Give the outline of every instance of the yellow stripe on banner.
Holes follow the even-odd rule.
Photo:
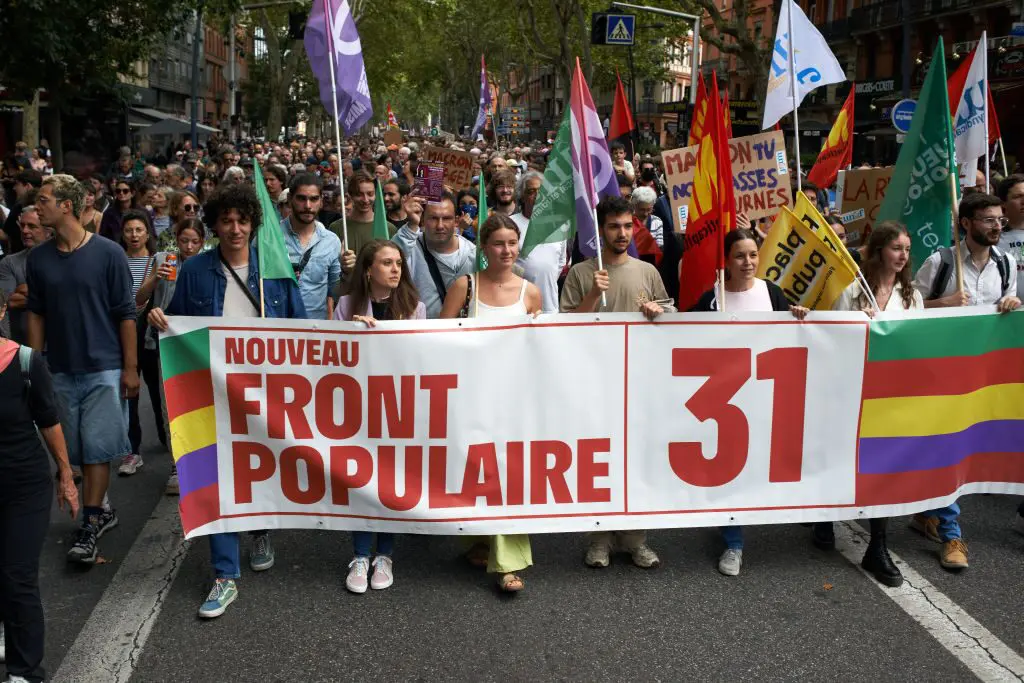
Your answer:
[[[216,427],[214,406],[208,406],[180,415],[170,422],[172,452],[175,463],[184,455],[216,443]]]
[[[872,399],[864,401],[860,436],[864,438],[879,437],[905,437],[949,434],[959,432],[977,423],[992,420],[1021,420],[1024,409],[1024,384],[1016,383],[989,386],[964,395],[911,397]]]

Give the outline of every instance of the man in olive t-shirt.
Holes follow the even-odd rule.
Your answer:
[[[632,239],[633,219],[629,203],[621,197],[607,197],[597,205],[597,217],[601,239],[604,270],[598,270],[596,257],[574,265],[568,274],[560,300],[561,311],[566,313],[611,312],[641,312],[651,321],[665,311],[674,311],[658,271],[654,266],[629,256],[628,248]],[[633,563],[642,568],[651,568],[660,565],[659,556],[646,544],[646,532],[641,530],[591,533],[585,563],[592,567],[608,567],[612,550],[630,553]],[[607,306],[601,303],[602,292],[607,296]]]
[[[328,229],[337,235],[342,242],[342,253],[349,251],[354,252],[350,260],[354,265],[354,259],[365,245],[373,239],[374,206],[376,198],[374,179],[364,171],[357,171],[350,180],[347,188],[352,204],[352,210],[347,217],[348,244],[345,243],[342,220],[337,220],[329,225]],[[388,226],[389,237],[393,237],[398,229],[389,221]],[[346,273],[352,266],[345,266]]]

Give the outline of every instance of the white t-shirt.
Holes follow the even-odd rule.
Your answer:
[[[225,292],[223,307],[223,317],[257,317],[259,313],[254,307],[246,293],[227,270],[227,266],[221,265],[227,282]],[[242,283],[246,283],[249,270],[249,264],[231,269],[238,275]]]
[[[524,269],[524,278],[538,287],[542,298],[542,311],[546,313],[555,313],[559,311],[558,278],[566,262],[566,241],[538,244],[529,254],[526,259],[520,258],[516,261]],[[522,244],[529,227],[529,220],[521,212],[510,216],[520,229],[520,244]]]
[[[1024,296],[1024,228],[1008,230],[1003,232],[998,245],[1003,252],[1007,253],[1015,259],[1017,267],[1017,288],[1016,295],[1019,297]]]
[[[771,299],[766,282],[759,278],[755,278],[753,286],[748,290],[737,292],[725,290],[725,304],[724,309],[730,313],[739,312],[769,312],[773,310]]]

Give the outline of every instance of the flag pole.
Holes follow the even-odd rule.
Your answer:
[[[720,312],[725,313],[726,311],[725,296],[725,269],[718,269],[717,273],[718,277],[717,277],[719,289],[718,303]]]
[[[1003,173],[1004,177],[1008,176],[1008,170],[1005,153],[1002,136],[997,139],[997,142],[1001,157],[1002,161]]]
[[[793,106],[794,144],[794,151],[796,163],[797,192],[802,191],[802,185],[800,153],[800,138],[798,116],[798,107],[797,86],[795,74],[795,47],[793,41],[793,0],[788,0],[787,12],[789,40],[788,51],[790,74],[790,84]]]
[[[332,98],[334,113],[334,128],[339,164],[339,171],[340,175],[338,184],[342,210],[343,249],[348,250],[349,246],[347,230],[347,214],[345,210],[345,187],[343,171],[343,161],[341,157],[341,147],[340,124],[337,99],[337,91],[335,71],[335,59],[336,55],[335,40],[332,30],[332,13],[331,0],[323,0],[326,29],[330,54],[328,59],[332,93]]]
[[[985,85],[985,91],[986,105],[984,108],[984,133],[986,141],[986,148],[984,166],[984,171],[986,183],[986,193],[991,193],[990,152],[990,147],[988,143],[990,107],[989,106],[990,99],[988,98],[989,84],[988,80],[987,31],[983,31],[981,37],[982,45],[984,49],[983,70],[983,81]]]
[[[586,128],[586,113],[583,109],[583,83],[582,73],[579,69],[579,61],[577,58],[577,72],[580,77],[577,84],[578,95],[580,104],[580,137],[582,144],[581,154],[586,154],[590,157],[589,139]],[[598,222],[596,208],[593,203],[593,196],[588,191],[586,199],[593,218],[595,233],[598,271],[604,270],[603,261],[603,241],[601,237],[601,230]],[[607,298],[606,293],[602,291],[601,296],[602,307],[607,308]],[[582,158],[579,164],[582,170]]]
[[[960,231],[958,223],[958,204],[957,181],[957,174],[953,172],[949,172],[949,179],[952,203],[951,208],[956,257],[955,261],[957,281],[957,291],[962,293],[964,290],[962,257],[961,254],[961,246]]]

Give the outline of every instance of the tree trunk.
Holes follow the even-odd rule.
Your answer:
[[[22,139],[28,146],[30,150],[39,147],[40,100],[39,91],[35,90],[32,100],[26,102],[23,112]]]

